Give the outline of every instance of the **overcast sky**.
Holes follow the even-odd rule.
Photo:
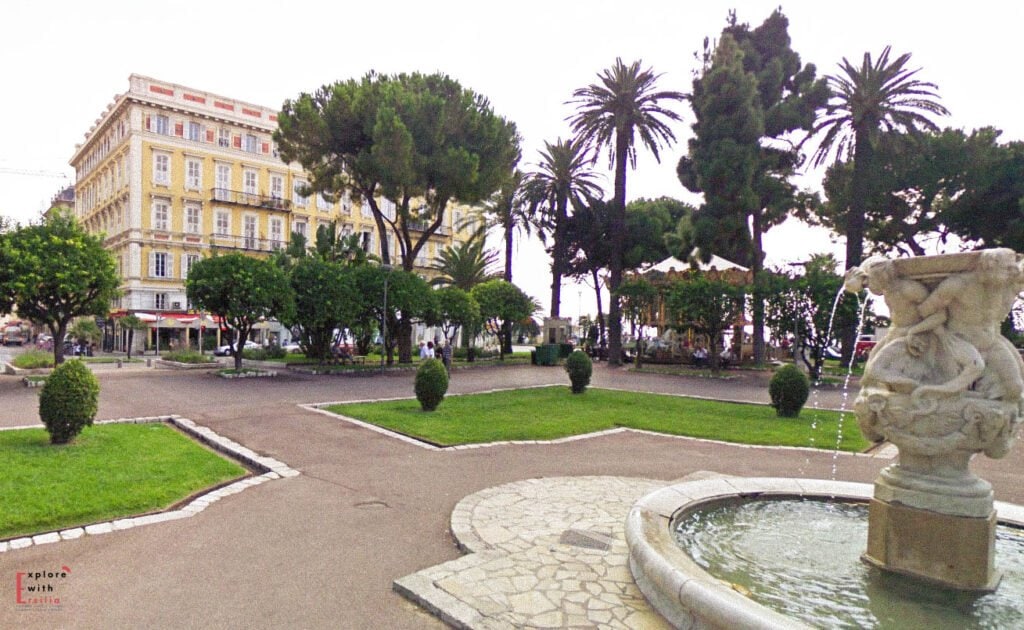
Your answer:
[[[688,92],[703,38],[720,34],[729,8],[736,7],[739,20],[757,26],[779,5],[779,1],[743,0],[698,2],[633,0],[482,2],[306,2],[89,2],[8,0],[0,24],[0,117],[5,123],[0,146],[0,213],[24,222],[35,218],[61,186],[74,180],[68,162],[77,144],[115,95],[125,91],[132,72],[275,108],[285,99],[334,81],[362,76],[365,72],[442,71],[489,98],[497,112],[516,123],[524,140],[524,166],[530,168],[543,141],[567,136],[571,90],[595,82],[597,73],[621,56],[627,63],[638,58],[661,74],[660,87]],[[1024,14],[1021,4],[980,0],[964,3],[864,0],[855,4],[803,0],[782,3],[794,49],[821,74],[834,74],[843,56],[858,65],[865,51],[876,56],[886,44],[893,47],[893,57],[908,51],[921,79],[934,82],[951,116],[938,123],[967,130],[990,125],[1004,130],[1003,140],[1024,140],[1023,87],[1017,78],[1023,45],[1019,34]],[[684,152],[694,118],[687,104],[678,106],[684,121],[674,126],[678,144],[663,151],[661,165],[645,154],[628,177],[628,198],[673,196],[695,202],[674,177],[675,163]],[[833,247],[824,232],[787,224],[768,234],[769,263],[791,262]],[[517,263],[517,284],[546,303],[549,293],[546,266],[537,262],[539,246],[525,245]],[[575,286],[564,288],[563,315],[594,311],[592,293],[582,288],[583,305]],[[811,172],[802,181],[815,188],[821,174]]]

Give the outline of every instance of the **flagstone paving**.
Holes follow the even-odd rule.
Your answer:
[[[395,589],[456,627],[489,629],[518,628],[573,628],[654,629],[671,627],[650,607],[634,583],[628,567],[628,550],[624,537],[624,523],[630,507],[642,496],[666,485],[664,481],[614,476],[583,476],[524,480],[486,489],[460,500],[451,515],[451,531],[457,543],[468,555],[395,581]]]

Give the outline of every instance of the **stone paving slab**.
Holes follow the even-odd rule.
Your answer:
[[[629,508],[641,497],[666,485],[663,481],[622,477],[591,476],[532,479],[489,488],[468,496],[458,503],[451,516],[451,529],[457,543],[468,555],[394,581],[395,591],[425,607],[453,627],[479,629],[508,628],[586,628],[647,629],[670,628],[667,622],[651,608],[636,586],[629,569],[624,525]],[[701,478],[719,477],[713,474],[700,473]]]

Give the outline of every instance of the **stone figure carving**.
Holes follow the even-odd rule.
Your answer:
[[[908,484],[908,474],[962,479],[968,485],[975,481],[966,468],[971,456],[978,451],[997,458],[1007,453],[1020,420],[1024,390],[1024,362],[1012,344],[1001,335],[998,329],[1024,286],[1024,266],[1015,252],[1005,248],[962,254],[894,260],[872,257],[846,274],[846,288],[854,292],[864,288],[883,297],[890,310],[892,325],[886,337],[874,348],[867,363],[855,407],[862,430],[872,440],[888,439],[900,448],[900,469],[895,484]]]

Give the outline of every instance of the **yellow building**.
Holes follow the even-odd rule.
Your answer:
[[[365,250],[380,255],[380,238],[368,204],[354,204],[346,197],[333,203],[319,195],[304,197],[298,192],[309,180],[300,165],[282,163],[272,139],[278,110],[134,74],[129,77],[129,91],[117,96],[78,145],[70,163],[76,169],[75,212],[88,231],[104,233],[122,278],[123,297],[112,308],[130,312],[186,313],[189,309],[183,282],[192,263],[215,252],[238,251],[262,256],[287,245],[292,232],[302,233],[312,243],[318,226],[336,221],[344,234],[359,234]],[[466,207],[446,212],[445,224],[424,249],[416,263],[423,275],[444,246],[469,237],[452,229],[467,213]],[[383,212],[394,212],[394,204],[385,199],[378,201]]]

